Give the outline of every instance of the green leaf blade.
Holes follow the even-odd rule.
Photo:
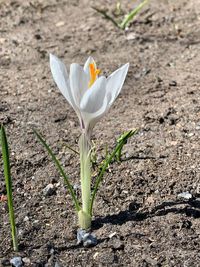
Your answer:
[[[141,10],[148,2],[148,0],[145,0],[142,2],[128,14],[126,15],[124,19],[119,25],[120,28],[124,30],[127,26],[133,19]]]
[[[113,159],[122,148],[125,142],[126,143],[128,139],[129,138],[135,134],[137,133],[137,129],[128,131],[127,132],[120,136],[120,140],[118,141],[116,146],[110,155],[107,155],[107,158],[106,158],[98,176],[97,177],[94,187],[94,189],[91,196],[90,213],[92,216],[92,211],[95,198],[97,192],[101,181],[102,181],[103,176],[107,168]]]
[[[66,184],[69,191],[73,200],[75,207],[75,208],[77,212],[81,210],[81,208],[78,200],[74,191],[73,187],[70,182],[69,179],[69,178],[64,171],[59,161],[56,157],[55,155],[49,146],[45,141],[39,132],[37,132],[34,128],[33,131],[35,134],[37,138],[43,146],[47,151],[51,157],[55,164],[59,172],[64,179],[65,184]]]
[[[11,227],[11,232],[12,236],[13,246],[14,251],[18,251],[18,244],[16,227],[15,220],[13,203],[12,188],[12,181],[10,167],[9,151],[6,133],[4,128],[2,124],[1,128],[0,135],[2,150],[3,165],[4,169],[4,174],[6,186],[7,196],[8,200],[9,216]]]

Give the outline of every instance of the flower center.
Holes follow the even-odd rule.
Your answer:
[[[89,87],[91,87],[96,80],[101,71],[101,70],[96,68],[94,63],[90,63],[89,65],[90,79],[89,83]]]

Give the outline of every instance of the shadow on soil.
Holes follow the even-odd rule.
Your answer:
[[[104,217],[96,218],[92,223],[92,230],[96,230],[100,228],[105,224],[109,223],[113,225],[121,225],[129,221],[142,221],[148,218],[159,216],[164,216],[169,213],[181,214],[185,214],[186,216],[196,218],[200,218],[200,200],[194,199],[187,201],[174,201],[165,202],[155,207],[150,211],[139,211],[140,205],[134,202],[129,204],[129,209],[125,211],[122,211],[117,214],[111,215]],[[74,244],[69,245],[65,245],[56,247],[53,245],[50,246],[55,250],[55,254],[59,254],[63,251],[78,249],[82,248],[82,245]],[[98,239],[98,244],[102,243],[110,238],[107,237],[102,239]],[[184,227],[190,228],[190,222],[187,220],[183,226]],[[144,236],[143,234],[133,233],[138,239]],[[177,206],[181,205],[181,207]]]
[[[131,203],[128,210],[122,211],[117,214],[111,215],[107,215],[106,217],[102,217],[96,218],[93,222],[92,228],[97,229],[102,228],[103,224],[107,224],[107,223],[115,225],[121,225],[129,221],[142,221],[148,218],[158,216],[164,216],[168,214],[169,213],[181,214],[185,214],[186,216],[196,218],[200,218],[200,200],[194,199],[187,201],[174,201],[164,202],[161,204],[155,207],[150,211],[137,211],[139,208],[136,203]],[[182,205],[181,207],[177,207],[178,205]],[[137,207],[135,209],[131,208],[133,207]]]

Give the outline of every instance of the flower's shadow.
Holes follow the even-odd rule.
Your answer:
[[[164,216],[170,213],[179,214],[184,214],[189,217],[196,218],[200,218],[200,199],[193,199],[188,201],[186,200],[169,201],[161,203],[161,204],[156,206],[149,211],[142,211],[136,203],[130,203],[128,210],[122,211],[116,214],[112,215],[108,215],[104,217],[97,217],[92,223],[92,230],[96,230],[101,228],[105,224],[118,225],[122,225],[129,221],[143,221],[149,218],[160,216]],[[59,246],[55,249],[58,254],[63,251],[69,250],[80,249],[82,248],[82,245],[78,245],[73,243],[74,244]],[[100,244],[108,240],[109,240],[109,236],[104,238],[98,239],[98,244]],[[130,233],[139,239],[145,236],[145,235],[138,233]],[[135,207],[135,209],[132,208]]]
[[[142,221],[148,218],[159,216],[164,216],[168,214],[169,213],[181,214],[185,214],[186,216],[196,218],[200,218],[200,200],[198,199],[191,199],[193,200],[185,201],[186,200],[180,201],[181,200],[174,201],[170,201],[164,202],[159,205],[155,206],[151,211],[132,210],[129,209],[124,211],[120,211],[119,213],[111,215],[108,215],[104,217],[97,217],[92,223],[92,229],[96,230],[102,227],[104,224],[121,225],[129,221]],[[135,202],[130,204],[135,205]]]

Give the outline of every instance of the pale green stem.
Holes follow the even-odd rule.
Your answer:
[[[80,150],[80,162],[81,174],[80,172],[81,179],[81,183],[82,203],[82,209],[79,213],[79,222],[80,226],[82,229],[86,229],[90,228],[91,224],[90,206],[91,196],[91,167],[90,154],[91,150],[90,149],[90,145],[87,138],[85,134],[83,133],[80,138],[79,142]]]

